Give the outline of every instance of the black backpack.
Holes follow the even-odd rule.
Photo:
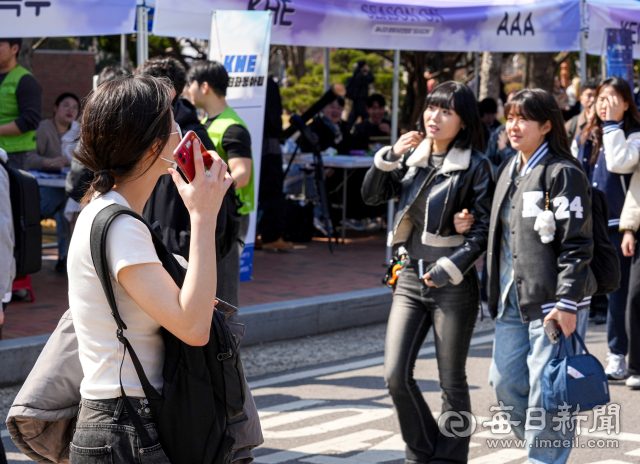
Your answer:
[[[593,257],[590,264],[590,267],[595,277],[597,284],[597,289],[595,295],[606,295],[620,289],[621,274],[619,257],[616,249],[609,239],[608,228],[609,212],[606,194],[598,189],[592,189],[591,199],[592,201],[592,231],[594,244]],[[543,173],[545,181],[545,192],[549,192],[547,186],[551,183],[545,166]]]
[[[90,243],[93,262],[118,327],[116,335],[130,355],[156,423],[160,445],[172,463],[203,464],[226,464],[231,461],[234,450],[234,440],[228,430],[229,420],[242,414],[245,406],[245,378],[235,339],[222,313],[214,308],[209,344],[202,347],[189,346],[166,330],[161,329],[165,345],[165,359],[163,367],[163,390],[161,396],[149,382],[133,349],[124,334],[127,327],[119,314],[108,270],[106,255],[106,239],[108,230],[114,219],[122,214],[131,216],[141,221],[149,228],[157,254],[164,267],[178,286],[182,287],[186,272],[145,219],[127,207],[113,204],[100,211],[94,219],[91,231]],[[129,401],[121,384],[121,395],[125,399],[124,404],[138,434],[143,448],[151,447],[155,445]]]
[[[41,269],[42,261],[42,233],[39,188],[36,178],[27,172],[9,167],[1,158],[0,164],[7,171],[9,178],[11,203],[13,219],[15,240],[14,255],[16,266],[16,275],[20,276],[35,273]]]
[[[590,264],[591,269],[596,277],[597,285],[597,290],[595,295],[605,295],[614,292],[620,288],[621,275],[621,267],[619,257],[616,249],[609,239],[609,232],[608,228],[609,212],[606,194],[599,189],[592,189],[592,207],[593,227],[594,249],[593,258]]]

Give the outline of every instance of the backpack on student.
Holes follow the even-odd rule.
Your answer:
[[[598,189],[592,189],[591,195],[592,215],[592,229],[594,245],[593,256],[590,265],[591,270],[595,277],[597,284],[597,289],[595,295],[606,295],[620,289],[621,274],[619,257],[616,249],[609,239],[608,228],[609,212],[606,194]],[[544,174],[545,192],[549,191],[548,187],[551,183],[545,166]]]
[[[14,256],[16,264],[16,275],[20,276],[35,273],[41,269],[42,261],[42,233],[39,188],[36,178],[27,172],[10,167],[0,158],[0,164],[8,172],[10,187],[10,195],[14,227],[15,244],[14,249]]]
[[[605,193],[597,189],[592,189],[592,207],[593,227],[594,249],[593,258],[590,264],[591,269],[595,276],[597,283],[597,288],[596,295],[606,295],[615,291],[620,288],[621,275],[620,262],[617,250],[610,240],[608,227],[609,213],[607,198]]]
[[[179,287],[183,284],[186,272],[145,219],[127,207],[115,204],[106,207],[97,214],[92,225],[90,243],[93,262],[110,306],[118,328],[116,335],[130,355],[156,423],[160,445],[171,462],[192,464],[228,464],[231,460],[235,449],[240,445],[231,428],[244,411],[246,400],[253,401],[247,387],[239,354],[236,339],[222,313],[214,308],[209,343],[202,347],[188,346],[164,328],[162,332],[165,345],[165,359],[163,369],[164,386],[160,395],[149,382],[133,348],[125,336],[126,324],[120,317],[109,273],[106,256],[106,241],[108,229],[116,218],[122,215],[129,215],[143,222],[150,231],[157,254],[164,267]],[[124,404],[138,434],[143,448],[155,445],[128,400],[121,383],[121,395],[125,399]],[[261,435],[258,423],[256,432]]]

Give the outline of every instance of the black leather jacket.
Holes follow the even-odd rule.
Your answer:
[[[457,247],[451,255],[438,261],[449,275],[453,284],[461,282],[464,275],[486,251],[494,183],[491,162],[477,150],[450,149],[439,171],[429,165],[430,145],[426,140],[418,148],[410,150],[395,162],[386,161],[385,156],[392,147],[382,148],[375,156],[374,166],[366,173],[362,188],[362,194],[365,204],[376,205],[399,198],[392,233],[389,238],[389,246],[404,242],[409,238],[413,225],[406,213],[423,188],[433,182],[427,203],[425,245],[437,247]],[[465,208],[474,215],[475,221],[470,230],[462,235],[456,233],[453,221],[454,215]]]
[[[577,166],[548,152],[529,173],[512,179],[513,157],[503,163],[500,169],[492,207],[487,259],[489,310],[493,318],[497,317],[499,301],[501,297],[500,280],[500,250],[502,233],[501,211],[511,188],[510,245],[518,305],[523,323],[542,318],[555,307],[572,313],[589,307],[589,297],[595,293],[597,284],[589,266],[593,256],[591,188],[584,172]],[[549,192],[549,207],[555,214],[556,229],[553,242],[546,244],[542,243],[539,233],[533,229],[538,215],[545,207],[545,191]]]

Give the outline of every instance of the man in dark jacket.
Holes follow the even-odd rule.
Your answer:
[[[354,145],[355,149],[368,151],[371,142],[370,137],[390,137],[391,131],[391,122],[384,118],[386,102],[384,96],[376,93],[367,98],[366,109],[368,115],[367,119],[356,125],[353,133]]]
[[[374,82],[374,75],[364,59],[360,59],[357,63],[355,67],[353,76],[349,78],[346,84],[347,98],[351,99],[353,104],[346,123],[347,129],[351,130],[359,116],[364,120],[368,117],[366,109],[366,103],[369,92],[369,85]]]
[[[280,140],[282,136],[282,105],[279,86],[271,76],[267,80],[267,84],[262,157],[261,161],[258,208],[261,213],[259,228],[262,238],[263,248],[274,250],[288,250],[293,248],[293,244],[284,240],[283,235],[285,224],[285,208],[283,188],[284,176]]]
[[[163,237],[163,242],[171,252],[188,259],[191,233],[189,213],[170,175],[166,174],[160,177],[144,209],[143,214],[152,224],[157,221],[160,225]],[[191,130],[195,132],[206,150],[215,150],[214,145],[209,136],[206,129],[200,122],[194,105],[186,99],[180,98],[186,84],[186,71],[180,62],[173,58],[167,57],[155,57],[146,61],[136,70],[136,74],[144,74],[156,77],[166,77],[170,79],[176,92],[173,102],[173,108],[174,118],[180,127],[183,134]],[[234,215],[235,211],[229,211],[235,204],[235,190],[232,186],[227,192],[218,215],[216,231],[216,246],[218,263],[222,258],[220,252],[222,243],[237,243],[237,230],[229,226],[229,215]],[[225,295],[222,291],[223,286],[218,285],[217,298],[237,304],[237,296]],[[219,280],[225,276],[218,274]]]

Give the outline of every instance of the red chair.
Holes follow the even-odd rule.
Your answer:
[[[12,291],[21,290],[25,289],[29,291],[31,299],[31,303],[35,301],[35,297],[34,294],[31,279],[29,274],[25,276],[16,276],[13,282]]]

